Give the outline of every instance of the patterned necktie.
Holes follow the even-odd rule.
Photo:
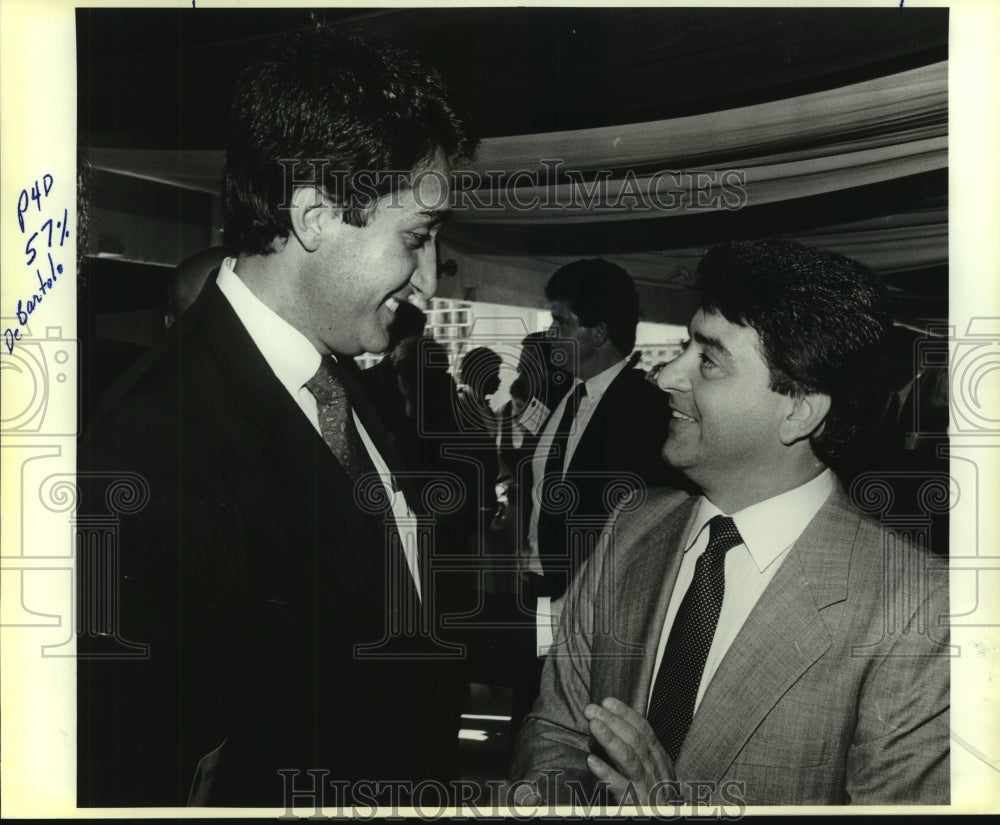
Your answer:
[[[724,574],[725,554],[743,541],[732,519],[724,516],[716,516],[709,521],[710,534],[707,548],[697,560],[693,580],[684,596],[672,626],[655,681],[647,718],[667,753],[676,760],[693,718],[695,703],[704,668],[714,636],[723,600],[725,587]]]
[[[317,372],[305,385],[316,399],[318,416],[323,439],[350,477],[355,480],[366,474],[377,472],[355,424],[351,406],[339,366],[331,357],[324,357]]]
[[[581,400],[586,394],[586,385],[580,381],[569,393],[563,413],[558,423],[546,462],[542,481],[538,527],[539,555],[553,596],[558,598],[568,585],[569,573],[564,564],[557,568],[550,560],[565,555],[564,538],[566,514],[545,504],[554,499],[548,490],[551,486],[563,480],[569,434]],[[555,499],[563,498],[557,495]]]

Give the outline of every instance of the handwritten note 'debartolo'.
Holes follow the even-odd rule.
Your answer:
[[[72,255],[73,245],[65,246],[69,235],[68,207],[59,203],[54,195],[55,180],[52,174],[45,173],[20,191],[17,204],[17,218],[21,235],[26,239],[24,248],[25,264],[32,276],[30,294],[21,294],[16,300],[13,324],[4,328],[4,345],[8,355],[13,354],[16,344],[22,340],[22,332],[27,325],[31,315],[38,310],[47,295],[57,286],[65,268],[63,262],[68,251]]]

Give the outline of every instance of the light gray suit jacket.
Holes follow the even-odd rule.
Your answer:
[[[856,510],[838,486],[797,541],[747,619],[706,690],[674,767],[681,798],[727,804],[946,804],[949,800],[949,673],[947,565],[888,532]],[[583,708],[613,695],[645,715],[659,636],[681,557],[681,543],[698,499],[672,491],[652,491],[644,504],[617,517],[609,547],[596,554],[573,583],[557,637],[545,666],[540,695],[518,738],[511,778],[538,780],[542,795],[561,804],[574,801],[573,779],[589,792],[594,782],[585,760],[593,746]]]

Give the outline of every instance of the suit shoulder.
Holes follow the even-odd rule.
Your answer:
[[[160,340],[113,384],[100,401],[95,411],[94,422],[99,423],[102,418],[116,409],[133,406],[159,407],[165,409],[179,406],[182,395],[189,402],[203,395],[221,381],[215,357],[198,315],[189,310]]]
[[[862,552],[869,553],[897,546],[904,550],[922,555],[930,555],[922,543],[915,539],[914,531],[898,529],[891,524],[883,521],[858,506],[857,502],[847,495],[842,489],[838,489],[831,498],[829,530],[841,534],[851,531],[854,535],[854,547]]]
[[[646,379],[640,370],[628,369],[618,376],[605,393],[598,407],[598,414],[604,424],[612,425],[612,432],[627,443],[631,442],[644,443],[650,440],[658,440],[669,426],[670,409],[668,395]]]
[[[670,414],[669,395],[647,379],[640,370],[631,369],[626,371],[616,403],[623,416],[627,416],[627,420],[636,424],[631,428],[637,435],[651,428],[656,430],[658,434],[666,431],[670,422]]]
[[[182,447],[189,452],[211,445],[220,428],[212,423],[226,414],[224,380],[204,336],[193,329],[185,333],[168,335],[117,381],[103,397],[96,408],[85,442],[87,449],[123,460],[144,462],[158,456],[176,456]]]
[[[626,368],[622,374],[620,383],[622,394],[634,399],[639,399],[658,406],[668,406],[668,395],[647,378],[643,371],[635,368]]]
[[[685,504],[692,502],[695,497],[685,492],[670,488],[655,488],[649,490],[641,505],[642,509],[654,509],[661,513],[665,514],[673,511]]]
[[[921,575],[930,572],[946,574],[948,569],[948,559],[931,553],[918,534],[903,531],[881,523],[868,514],[859,513],[858,529],[855,541],[855,552],[861,567],[870,565],[882,571],[882,581],[894,588],[908,587],[916,582],[913,575],[918,565]]]
[[[620,548],[627,549],[636,546],[642,538],[651,532],[677,520],[686,518],[691,506],[697,498],[686,491],[667,487],[640,488],[621,504],[613,515],[616,543]]]
[[[947,559],[929,554],[915,531],[900,532],[865,513],[838,487],[796,543],[804,573],[820,603],[835,604],[843,600],[856,606],[864,605],[877,612],[886,603],[894,604],[905,613],[916,608],[930,594],[936,602],[947,598]],[[897,598],[905,598],[905,602],[899,604]]]

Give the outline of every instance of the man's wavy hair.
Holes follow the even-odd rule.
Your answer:
[[[371,42],[320,23],[284,36],[272,56],[247,68],[238,79],[228,125],[223,204],[224,228],[227,245],[247,254],[272,253],[274,239],[286,239],[292,229],[287,206],[292,194],[292,182],[320,181],[327,197],[343,208],[345,222],[364,227],[378,198],[407,186],[406,179],[390,175],[374,181],[363,177],[391,171],[405,173],[415,170],[439,154],[452,163],[471,154],[475,144],[463,115],[452,105],[441,77],[412,52],[384,42]]]
[[[810,440],[817,457],[834,464],[876,425],[885,396],[885,368],[892,321],[888,293],[881,279],[860,263],[833,252],[810,248],[785,239],[725,243],[708,250],[697,268],[703,311],[720,313],[732,323],[751,328],[759,335],[763,358],[769,367],[771,390],[790,396],[812,393],[827,394],[831,399],[831,408],[822,428]]]

